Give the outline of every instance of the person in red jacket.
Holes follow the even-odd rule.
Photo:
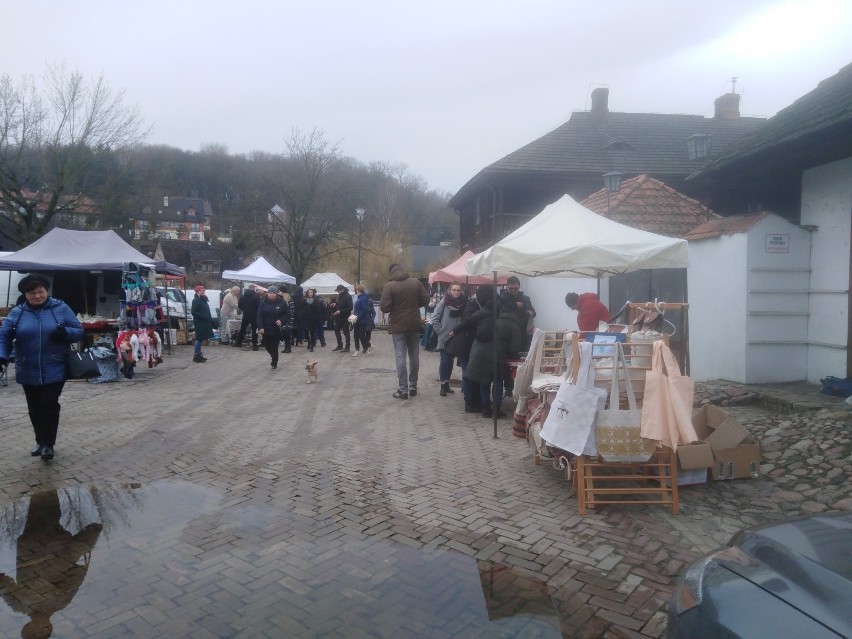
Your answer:
[[[565,302],[568,307],[578,312],[577,319],[578,328],[581,332],[592,331],[597,331],[599,322],[607,322],[611,319],[608,309],[599,300],[596,294],[589,292],[578,295],[572,291],[566,295]]]

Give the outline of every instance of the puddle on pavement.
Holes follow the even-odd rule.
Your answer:
[[[162,481],[151,485],[89,485],[37,493],[0,508],[0,636],[5,637],[275,637],[562,637],[557,607],[546,584],[507,566],[448,551],[426,552],[333,525],[312,533],[298,523],[298,514],[271,506],[227,505],[227,496],[187,483]]]

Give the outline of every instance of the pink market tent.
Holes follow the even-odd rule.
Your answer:
[[[472,285],[489,284],[493,284],[495,279],[490,275],[468,275],[466,269],[468,260],[476,255],[473,252],[468,250],[452,263],[434,272],[430,272],[428,280],[430,284],[437,283],[450,283],[455,281]],[[497,277],[497,285],[506,285],[506,275]]]

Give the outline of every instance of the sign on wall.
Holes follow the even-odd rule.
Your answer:
[[[765,252],[770,253],[789,253],[790,247],[790,234],[767,234],[765,237]]]

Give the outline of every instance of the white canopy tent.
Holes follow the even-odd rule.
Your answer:
[[[226,270],[222,272],[222,280],[231,280],[243,282],[270,283],[280,283],[295,284],[296,281],[294,277],[278,270],[274,267],[263,257],[258,257],[253,263],[241,270]]]
[[[467,272],[471,275],[484,275],[495,271],[533,277],[542,276],[570,277],[600,277],[644,269],[665,268],[686,268],[688,264],[688,248],[686,240],[667,237],[640,230],[609,220],[577,203],[566,194],[561,199],[545,208],[541,213],[487,250],[467,261]]]
[[[348,283],[335,273],[317,273],[300,284],[304,290],[315,288],[318,295],[337,295],[336,287],[341,284],[347,287],[350,293],[354,293],[354,286]]]
[[[546,207],[541,213],[487,250],[467,260],[467,272],[471,275],[483,275],[491,273],[496,281],[496,273],[512,273],[530,277],[547,276],[567,278],[599,278],[643,269],[666,268],[686,268],[688,264],[688,246],[686,240],[662,236],[623,225],[609,220],[579,204],[568,195],[564,195],[561,199]],[[496,415],[494,421],[494,437],[498,436]],[[495,377],[497,363],[495,340]]]

